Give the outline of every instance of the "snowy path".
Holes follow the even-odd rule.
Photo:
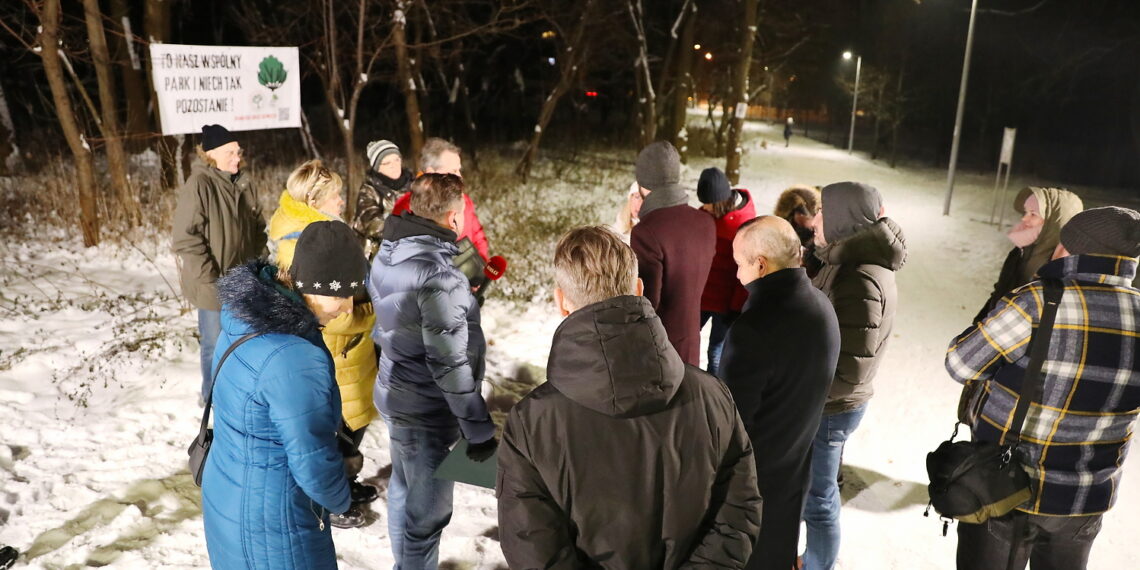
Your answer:
[[[46,232],[27,243],[0,245],[0,486],[0,542],[29,553],[20,563],[33,567],[197,568],[207,566],[197,491],[185,471],[185,447],[197,428],[200,411],[194,403],[199,380],[193,313],[180,314],[180,302],[166,282],[175,280],[174,260],[163,240],[130,247],[83,249],[71,238]],[[893,170],[797,136],[790,148],[758,146],[762,138],[774,143],[781,135],[765,125],[751,123],[742,186],[751,189],[761,211],[769,211],[781,189],[795,182],[821,184],[848,179],[871,183],[883,192],[888,213],[905,228],[911,255],[898,276],[902,306],[868,415],[847,448],[842,569],[953,569],[954,537],[941,538],[941,524],[921,516],[925,503],[924,455],[950,433],[958,387],[943,373],[942,358],[947,342],[964,327],[986,295],[1008,246],[1001,233],[979,221],[989,216],[991,175],[961,175],[952,217],[940,216],[944,171],[917,169]],[[522,311],[493,299],[484,312],[489,340],[488,379],[505,386],[508,379],[526,381],[544,366],[551,336],[559,320],[551,305],[539,302]],[[496,512],[492,492],[458,485],[454,518],[444,535],[440,558],[452,568],[505,567],[495,536]],[[1140,554],[1131,525],[1140,518],[1140,464],[1126,465],[1118,505],[1107,515],[1090,568],[1140,568]],[[334,531],[342,568],[384,568],[392,565],[382,500],[374,505],[377,520],[367,528]],[[383,487],[388,461],[384,428],[376,423],[365,439],[366,471]],[[581,189],[581,201],[617,204],[625,189],[618,185]],[[690,183],[713,161],[699,159],[685,174]]]

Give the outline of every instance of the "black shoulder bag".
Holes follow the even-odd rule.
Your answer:
[[[1003,516],[1033,497],[1029,478],[1016,453],[1020,442],[1020,436],[1030,403],[1040,400],[1044,381],[1040,370],[1048,352],[1052,330],[1063,289],[1059,280],[1044,280],[1044,305],[1039,325],[1032,334],[1030,344],[1030,357],[1010,427],[999,443],[975,441],[954,441],[961,422],[956,423],[951,438],[927,455],[927,469],[930,481],[928,488],[930,504],[924,514],[928,516],[930,505],[944,518],[943,534],[946,534],[950,519],[979,524],[991,518]]]
[[[188,461],[189,471],[193,478],[195,484],[200,487],[206,458],[212,444],[214,430],[208,427],[212,403],[212,391],[219,372],[224,362],[236,348],[245,342],[264,333],[249,333],[240,338],[229,346],[219,361],[213,372],[210,392],[207,396],[199,432],[188,449]]]

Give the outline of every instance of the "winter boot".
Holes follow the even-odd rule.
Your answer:
[[[370,503],[376,500],[380,494],[378,490],[375,486],[360,483],[354,480],[350,482],[350,492],[352,505],[360,505]]]
[[[10,546],[5,546],[0,549],[0,570],[11,568],[15,563],[19,556],[18,550]]]
[[[354,505],[349,508],[344,514],[330,514],[330,523],[333,527],[345,529],[350,528],[357,528],[362,526],[367,522],[362,509]]]

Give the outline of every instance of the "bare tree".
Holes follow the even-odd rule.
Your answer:
[[[688,148],[688,132],[686,128],[686,119],[689,96],[694,92],[694,86],[692,74],[693,50],[689,48],[694,42],[698,8],[695,1],[687,0],[678,18],[683,21],[680,42],[677,51],[672,109],[672,115],[669,124],[670,133],[668,137],[679,151],[683,161],[687,160]]]
[[[392,34],[397,62],[397,77],[399,85],[405,99],[405,112],[407,121],[410,144],[409,155],[413,161],[417,161],[424,143],[424,132],[417,91],[417,87],[413,77],[407,42],[406,30],[407,0],[398,0],[397,6],[393,12],[393,29]]]
[[[158,137],[156,145],[156,149],[160,158],[163,181],[166,187],[175,187],[180,185],[186,180],[182,166],[182,143],[185,139],[184,134],[177,137],[167,136]],[[164,43],[170,40],[171,34],[171,2],[167,0],[146,0],[144,7],[144,30],[148,43]],[[161,119],[159,105],[153,105],[154,123],[161,130]],[[150,93],[152,100],[156,100],[155,94],[152,89]],[[149,59],[149,49],[146,57]]]
[[[96,73],[102,117],[101,126],[108,163],[108,170],[120,210],[124,215],[128,227],[132,227],[141,221],[141,213],[137,199],[131,187],[127,170],[127,156],[122,142],[116,103],[114,76],[103,24],[103,17],[97,0],[83,0],[83,4],[89,44]]]
[[[0,140],[0,174],[9,174],[19,168],[20,152],[17,144],[15,127],[11,117],[10,109],[2,85],[0,85],[0,133],[4,133]]]
[[[637,83],[639,95],[638,108],[641,120],[639,125],[641,142],[640,146],[644,147],[655,140],[657,127],[657,96],[650,67],[648,45],[645,28],[645,15],[641,0],[628,0],[627,5],[630,18],[637,38],[638,54],[635,67],[640,68],[640,73],[637,74]]]
[[[741,28],[740,54],[733,78],[733,87],[725,109],[731,118],[727,144],[726,174],[731,184],[739,184],[740,172],[742,130],[748,104],[749,84],[753,48],[757,30],[758,0],[743,0],[744,10]]]
[[[64,137],[75,159],[78,176],[78,197],[80,208],[80,222],[84,245],[90,247],[98,244],[100,231],[97,206],[95,170],[91,149],[80,127],[68,96],[60,49],[60,23],[61,19],[60,0],[44,0],[39,14],[40,20],[39,46],[46,76]]]
[[[525,180],[537,156],[537,151],[544,131],[549,124],[560,99],[569,90],[580,71],[580,66],[584,66],[588,60],[589,35],[588,30],[594,23],[590,20],[597,0],[586,0],[576,12],[572,12],[572,18],[576,20],[570,36],[565,34],[559,22],[561,18],[548,15],[548,19],[565,42],[561,51],[559,79],[544,101],[530,142],[522,158],[515,168],[515,172]],[[574,3],[574,8],[580,5]]]
[[[139,51],[142,47],[135,35],[134,27],[131,22],[129,5],[126,0],[111,0],[109,16],[111,23],[111,53],[113,61],[117,65],[122,83],[126,106],[125,134],[128,136],[127,147],[132,153],[140,150],[145,142],[143,135],[149,131],[149,119],[147,87],[142,69],[142,59]]]

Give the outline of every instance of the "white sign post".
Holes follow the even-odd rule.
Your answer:
[[[1005,209],[1004,205],[1005,201],[1008,189],[1016,132],[1016,128],[1008,128],[1004,129],[1002,146],[999,157],[999,162],[994,189],[994,201],[989,222],[993,225],[995,215],[1000,212],[997,225],[1000,229],[1003,225]],[[1004,184],[1002,184],[1003,166],[1004,168]]]
[[[151,76],[159,107],[162,134],[169,135],[201,132],[202,125],[219,124],[232,131],[284,128],[299,128],[301,124],[300,74],[298,47],[246,47],[151,44]]]

